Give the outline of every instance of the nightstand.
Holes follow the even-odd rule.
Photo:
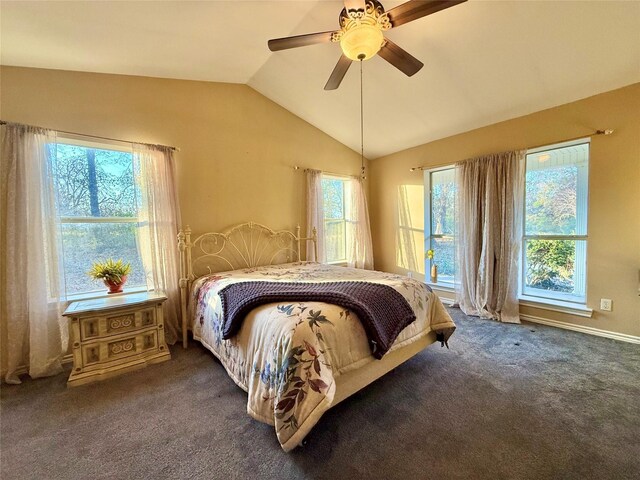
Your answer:
[[[70,340],[73,356],[73,368],[66,386],[76,386],[111,377],[170,359],[170,353],[165,341],[163,318],[163,305],[166,295],[145,292],[137,294],[122,294],[88,300],[72,302],[63,314],[70,319]]]

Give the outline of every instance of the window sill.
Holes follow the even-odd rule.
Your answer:
[[[96,291],[78,294],[70,295],[66,297],[66,301],[69,302],[88,300],[124,295],[144,292],[148,291],[146,287],[132,287],[128,288],[125,288],[121,294],[109,294],[105,291]]]
[[[425,283],[433,290],[434,290],[453,293],[454,291],[455,293],[455,288],[453,284],[452,284],[426,282]]]
[[[343,267],[347,267],[348,265],[349,264],[345,261],[336,261],[334,262],[327,262],[328,265],[339,266]]]
[[[584,305],[559,300],[543,299],[521,295],[519,298],[519,305],[522,307],[529,307],[577,316],[591,318],[593,314],[593,310]],[[450,293],[455,293],[455,287],[451,284],[442,284],[427,282],[426,283],[432,290]]]
[[[545,310],[568,314],[587,318],[591,318],[593,314],[593,310],[584,305],[558,300],[546,299],[542,299],[535,297],[529,297],[525,295],[521,295],[519,298],[519,302],[520,306],[529,307]]]

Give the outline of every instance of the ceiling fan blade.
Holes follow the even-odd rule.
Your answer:
[[[451,7],[467,1],[468,0],[411,0],[407,2],[389,10],[387,14],[393,28],[423,17]]]
[[[326,84],[323,90],[334,90],[338,88],[352,62],[352,60],[347,57],[343,54],[340,58]]]
[[[377,54],[404,73],[408,76],[411,76],[418,72],[424,65],[417,59],[400,47],[386,38],[386,43]]]
[[[276,51],[300,47],[322,43],[329,43],[333,32],[320,32],[322,33],[317,33],[294,36],[276,39],[272,39],[268,41],[268,46],[271,51]]]
[[[365,9],[365,0],[344,0],[344,4],[346,9],[348,10],[355,9]]]

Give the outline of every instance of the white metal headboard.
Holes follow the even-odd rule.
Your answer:
[[[181,292],[183,340],[183,347],[187,347],[187,308],[188,298],[192,283],[197,278],[216,272],[301,261],[301,242],[312,241],[315,255],[318,259],[317,244],[317,231],[313,227],[311,237],[300,237],[300,226],[296,227],[295,233],[288,231],[275,231],[259,223],[249,222],[234,226],[221,233],[205,233],[192,240],[189,225],[178,232],[178,245],[180,252],[180,277],[179,284]]]

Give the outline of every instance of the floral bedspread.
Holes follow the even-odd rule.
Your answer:
[[[416,320],[402,331],[389,351],[405,346],[420,339],[432,331],[450,329],[455,326],[439,299],[421,282],[399,275],[306,262],[300,262],[226,272],[207,276],[194,281],[189,308],[194,337],[219,358],[233,380],[248,393],[247,412],[256,419],[275,426],[278,439],[284,450],[289,451],[298,445],[332,403],[335,391],[335,380],[344,373],[374,361],[366,334],[355,313],[338,306],[321,302],[288,302],[267,304],[255,309],[246,317],[238,334],[229,340],[222,339],[222,307],[218,292],[227,285],[248,280],[321,282],[346,280],[353,281],[359,280],[389,285],[404,296],[416,314]]]

